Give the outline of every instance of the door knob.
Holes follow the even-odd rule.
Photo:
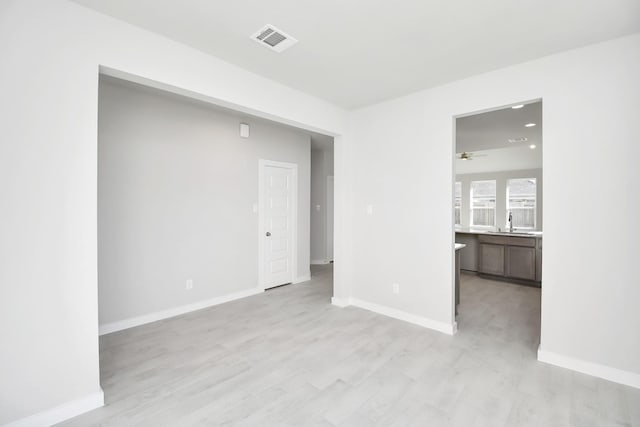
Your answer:
[[[270,232],[266,232],[266,236],[268,237],[272,235],[271,234]]]

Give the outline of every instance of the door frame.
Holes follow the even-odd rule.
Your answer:
[[[265,209],[265,198],[264,194],[265,186],[265,173],[266,167],[275,167],[292,170],[292,202],[289,210],[292,220],[292,233],[293,231],[291,253],[289,258],[291,263],[291,274],[290,283],[296,282],[297,272],[298,224],[298,165],[295,163],[276,161],[264,159],[259,159],[258,164],[258,189],[259,193],[258,198],[258,289],[267,290],[266,286],[265,239],[264,240],[266,230],[264,217]]]
[[[543,97],[539,97],[526,100],[517,100],[510,103],[499,106],[495,106],[469,112],[453,115],[451,120],[452,130],[451,161],[451,201],[450,205],[451,231],[451,247],[455,247],[456,230],[454,206],[454,200],[456,176],[456,158],[457,144],[456,125],[457,119],[508,108],[514,105],[523,104],[529,104],[539,102],[543,102],[542,135],[542,140],[545,141],[545,134],[544,101]],[[451,265],[452,278],[451,287],[451,313],[454,335],[457,331],[456,310],[456,287],[455,250],[452,250]],[[540,313],[539,343],[542,341],[542,319],[543,307],[541,298]],[[538,198],[538,191],[536,194],[536,204],[543,203],[541,214],[544,219],[544,196]],[[544,154],[543,156],[542,171],[543,169],[542,177],[544,182]],[[477,250],[480,251],[480,246]]]
[[[333,261],[334,253],[334,240],[335,236],[334,232],[335,226],[335,182],[334,175],[329,175],[326,177],[325,198],[326,198],[325,203],[325,259],[326,263],[330,263]],[[330,231],[329,229],[329,215],[330,211],[331,211],[332,221],[333,223]],[[329,256],[329,242],[331,236],[331,256]],[[328,190],[330,187],[333,189],[330,198]],[[329,208],[331,206],[331,210]]]

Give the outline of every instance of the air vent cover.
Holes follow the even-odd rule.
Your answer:
[[[252,35],[251,38],[252,39],[263,46],[279,53],[290,47],[299,41],[298,40],[290,36],[282,31],[271,25],[267,25]]]

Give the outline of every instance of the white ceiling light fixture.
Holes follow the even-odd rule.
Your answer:
[[[535,149],[536,147],[536,145],[534,144],[532,144],[528,147],[531,149]]]
[[[249,37],[262,46],[279,53],[292,46],[298,42],[298,40],[282,31],[272,25],[267,25]]]
[[[530,128],[536,126],[536,123],[529,123],[525,124],[525,127]]]
[[[520,105],[515,105],[510,108],[514,109],[520,109],[524,107],[524,104],[518,104]]]

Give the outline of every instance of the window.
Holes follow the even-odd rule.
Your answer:
[[[524,178],[522,179],[511,179],[507,181],[507,215],[506,213],[507,222],[506,226],[509,227],[508,216],[511,211],[514,228],[529,229],[535,229],[536,225],[536,178]]]
[[[485,181],[471,181],[471,226],[495,227],[496,190],[496,180],[489,180]]]
[[[455,182],[454,206],[455,216],[455,224],[460,226],[461,222],[461,215],[462,193],[462,182]]]

